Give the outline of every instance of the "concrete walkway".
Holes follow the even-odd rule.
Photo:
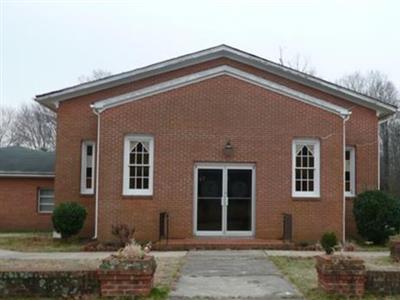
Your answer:
[[[264,251],[238,251],[227,250],[223,251],[190,251],[186,257],[186,262],[182,268],[181,275],[174,290],[170,294],[170,300],[208,299],[209,300],[222,299],[226,300],[230,299],[263,300],[269,299],[273,300],[284,299],[303,299],[298,290],[287,281],[270,261]]]
[[[114,252],[23,252],[0,249],[0,259],[54,259],[58,260],[63,259],[103,259]],[[323,252],[317,251],[302,251],[280,250],[265,250],[265,253],[270,256],[304,257],[313,257],[324,253]],[[356,256],[361,258],[366,257],[384,257],[390,255],[389,251],[363,251],[361,252],[343,252],[344,255]],[[186,255],[187,251],[152,251],[151,254],[157,257],[182,257]],[[246,251],[235,251],[239,253]],[[260,253],[263,250],[259,250]]]
[[[318,255],[324,254],[324,252],[320,251],[301,251],[279,250],[265,250],[266,254],[270,256],[274,256],[297,257],[314,257]],[[390,253],[389,251],[353,251],[349,252],[345,251],[346,252],[334,252],[337,254],[341,254],[349,256],[354,256],[362,258],[369,257],[387,257],[391,254]]]
[[[79,260],[102,259],[106,257],[115,252],[23,252],[4,250],[0,249],[0,259],[30,260],[38,260],[42,259],[51,260]],[[156,257],[182,257],[186,255],[186,251],[171,251],[165,252],[157,251],[153,251],[150,253]]]

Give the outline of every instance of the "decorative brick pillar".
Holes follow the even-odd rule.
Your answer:
[[[400,240],[390,240],[389,244],[390,250],[390,255],[393,261],[399,262],[400,260]]]
[[[364,294],[366,277],[366,272],[363,260],[353,257],[341,255],[323,255],[315,257],[317,262],[316,267],[318,275],[318,286],[328,293],[335,293],[346,296],[356,296],[360,297]]]
[[[156,263],[153,256],[146,256],[142,259],[125,259],[110,257],[104,260],[98,271],[98,276],[100,283],[100,291],[102,296],[125,296],[129,295],[144,296],[148,296],[153,286],[153,280],[156,267]]]

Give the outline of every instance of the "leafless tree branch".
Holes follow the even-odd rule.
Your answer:
[[[279,49],[279,61],[281,65],[286,66],[304,73],[311,75],[316,75],[316,71],[314,67],[310,65],[310,60],[306,57],[302,55],[298,54],[291,58],[286,58],[284,54],[284,50],[281,46]]]

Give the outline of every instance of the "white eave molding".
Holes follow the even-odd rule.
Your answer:
[[[105,99],[94,103],[92,106],[96,111],[101,112],[112,107],[118,106],[129,102],[138,100],[157,94],[209,79],[214,77],[226,75],[239,79],[277,93],[322,109],[339,115],[343,117],[348,117],[351,113],[349,110],[326,101],[313,97],[309,95],[265,79],[247,72],[225,65],[180,77],[128,93],[118,96]]]
[[[151,65],[115,75],[102,79],[86,83],[49,93],[36,96],[35,100],[44,105],[53,109],[57,109],[55,103],[116,86],[146,78],[185,67],[220,58],[228,58],[254,67],[282,77],[325,92],[347,100],[357,104],[377,111],[379,118],[383,118],[396,112],[396,107],[381,102],[376,99],[366,96],[324,80],[298,71],[231,47],[224,45],[214,47],[182,56]]]
[[[11,177],[30,178],[54,178],[55,176],[56,175],[52,172],[32,172],[12,171],[0,171],[0,177]]]

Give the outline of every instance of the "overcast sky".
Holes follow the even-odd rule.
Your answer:
[[[36,95],[76,84],[79,76],[89,74],[94,69],[102,69],[110,71],[114,74],[184,54],[224,43],[277,62],[280,46],[286,58],[300,54],[309,59],[320,77],[333,81],[343,75],[357,70],[362,71],[374,69],[384,72],[400,88],[400,1],[281,1],[257,1],[253,0],[235,1],[202,0],[198,1],[134,1],[68,1],[0,0],[1,44],[0,104],[17,106],[32,99]]]

